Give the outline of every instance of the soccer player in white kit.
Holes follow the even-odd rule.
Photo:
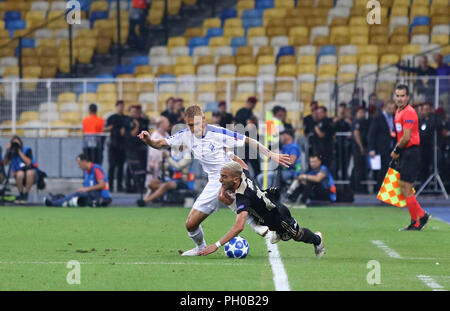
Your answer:
[[[194,203],[186,222],[186,227],[189,236],[195,243],[196,247],[183,253],[182,256],[196,256],[206,245],[201,224],[209,215],[218,209],[219,205],[218,195],[221,188],[220,177],[220,172],[223,165],[235,159],[238,163],[240,159],[236,156],[232,155],[226,151],[236,147],[242,147],[246,143],[257,150],[262,154],[279,164],[288,167],[290,163],[290,156],[273,152],[255,140],[241,134],[218,127],[206,124],[206,120],[201,108],[198,106],[189,106],[185,112],[185,121],[188,127],[172,136],[159,140],[152,140],[148,131],[142,131],[138,136],[140,139],[152,148],[158,149],[184,145],[191,151],[195,159],[199,160],[200,164],[208,176],[208,181],[205,187]],[[268,231],[268,227],[259,225],[256,219],[249,217],[247,222],[255,232],[263,237]],[[230,207],[232,210],[236,211],[235,202]]]

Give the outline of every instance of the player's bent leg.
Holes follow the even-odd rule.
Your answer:
[[[261,225],[257,219],[253,216],[249,214],[247,217],[246,221],[247,223],[252,229],[255,232],[259,235],[263,237],[265,237],[268,232],[269,232],[269,228],[265,225]],[[237,209],[235,202],[231,204],[226,206],[229,208],[235,213],[236,213]]]
[[[318,232],[314,233],[307,228],[299,228],[297,235],[294,238],[295,241],[300,241],[308,244],[312,244],[314,245],[315,253],[318,258],[320,258],[325,254],[325,250],[322,236],[321,232]]]
[[[196,245],[196,247],[190,250],[179,253],[183,256],[197,256],[199,251],[203,249],[206,245],[204,238],[204,234],[201,226],[201,222],[209,216],[209,215],[202,212],[198,210],[193,208],[190,212],[188,218],[186,222],[186,227],[189,236],[193,241]]]

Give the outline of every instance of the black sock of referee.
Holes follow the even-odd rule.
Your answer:
[[[301,228],[302,232],[299,241],[310,244],[319,245],[321,242],[321,237],[315,234],[307,228]]]

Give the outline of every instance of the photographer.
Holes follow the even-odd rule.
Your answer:
[[[29,147],[23,146],[23,143],[19,136],[15,135],[8,144],[7,147],[4,160],[4,164],[10,164],[12,174],[14,175],[19,193],[19,195],[16,199],[16,202],[20,203],[24,203],[28,201],[28,194],[37,177],[36,170],[36,165],[33,158],[32,151]]]

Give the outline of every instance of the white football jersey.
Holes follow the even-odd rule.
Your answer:
[[[242,147],[245,143],[245,136],[236,132],[231,131],[221,127],[213,126],[208,124],[206,127],[206,133],[202,138],[198,138],[187,128],[173,135],[166,138],[168,145],[173,146],[179,146],[184,145],[190,150],[196,160],[197,159],[201,164],[203,169],[207,174],[209,180],[218,180],[220,177],[220,171],[223,165],[231,160],[226,154],[226,148]]]

